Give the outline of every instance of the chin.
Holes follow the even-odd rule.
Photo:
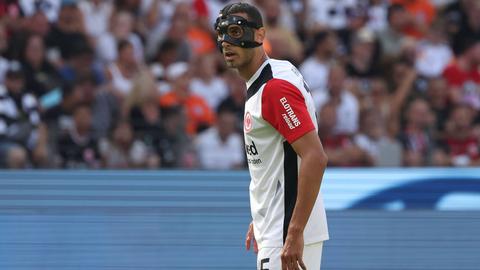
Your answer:
[[[226,63],[227,67],[232,68],[237,68],[237,65],[233,62],[229,62],[227,61]]]

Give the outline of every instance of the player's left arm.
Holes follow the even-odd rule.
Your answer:
[[[314,123],[307,107],[305,98],[299,89],[292,84],[284,80],[276,79],[272,79],[267,83],[262,94],[262,115],[289,143],[302,161],[299,170],[297,189],[297,197],[295,206],[282,252],[282,270],[298,269],[298,264],[304,268],[302,258],[304,241],[303,236],[303,232],[313,208],[319,191],[323,175],[327,162],[327,157],[317,134]]]
[[[297,199],[289,226],[287,237],[285,241],[282,257],[288,269],[298,269],[291,266],[290,262],[296,263],[295,259],[300,263],[302,258],[304,241],[303,240],[303,233],[306,225],[316,201],[320,188],[325,168],[328,160],[317,133],[313,130],[304,135],[291,144],[296,153],[299,155],[302,161],[299,169]]]

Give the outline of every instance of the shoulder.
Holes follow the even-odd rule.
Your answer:
[[[303,83],[303,77],[298,69],[292,64],[288,61],[282,60],[277,60],[271,59],[270,62],[272,69],[273,80],[274,78],[279,79],[286,80],[296,86],[300,88]]]
[[[301,93],[300,89],[289,81],[284,79],[278,78],[273,78],[266,83],[262,93],[262,98],[279,97],[279,98],[286,95],[301,95]]]
[[[198,143],[204,144],[206,143],[210,143],[214,141],[217,141],[218,133],[218,132],[215,128],[211,127],[206,130],[198,134],[195,140]]]

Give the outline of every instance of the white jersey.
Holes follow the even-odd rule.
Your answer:
[[[251,179],[250,186],[250,200],[255,236],[260,248],[267,247],[282,247],[287,234],[297,195],[298,174],[301,160],[291,146],[294,141],[313,130],[318,130],[314,103],[302,76],[296,68],[288,61],[267,59],[247,83],[247,100],[245,105],[244,126],[246,152]],[[320,192],[304,231],[304,240],[306,245],[329,239],[325,212]]]

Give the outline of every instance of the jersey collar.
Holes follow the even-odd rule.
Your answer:
[[[247,88],[248,89],[255,81],[257,79],[264,68],[269,62],[269,58],[267,58],[257,70],[251,78],[246,82]]]

